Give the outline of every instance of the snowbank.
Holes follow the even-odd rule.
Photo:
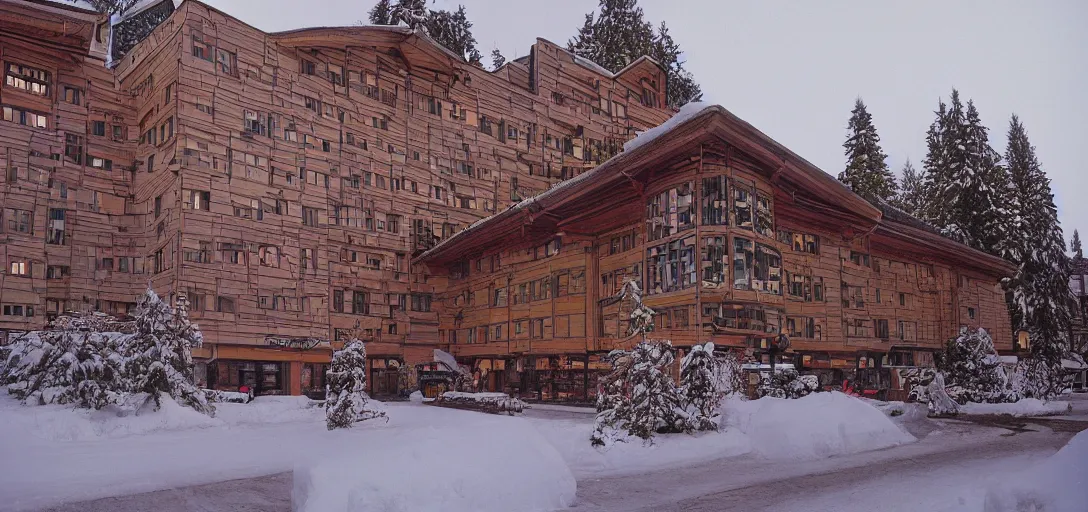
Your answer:
[[[1064,447],[1051,457],[1018,475],[1010,475],[988,489],[984,503],[984,512],[1016,512],[1029,510],[1039,512],[1056,512],[1084,510],[1088,501],[1088,475],[1088,431],[1082,431],[1071,439]]]
[[[728,400],[723,408],[721,426],[724,431],[738,430],[748,437],[752,451],[768,459],[813,459],[879,449],[915,442],[915,438],[902,430],[882,412],[859,399],[837,392],[813,394],[797,399],[764,398],[750,401]]]
[[[294,474],[293,508],[296,512],[461,511],[549,511],[567,507],[573,503],[577,486],[574,477],[556,450],[523,419],[461,413],[461,421],[440,425],[422,425],[360,436],[344,442],[335,455],[296,466]]]
[[[254,398],[249,404],[226,403],[216,404],[217,411],[216,418],[227,425],[266,425],[280,423],[311,421],[317,417],[323,417],[324,411],[322,403],[310,399],[304,396],[262,396]]]
[[[766,398],[750,401],[734,397],[727,400],[722,411],[721,431],[696,434],[663,434],[655,436],[652,444],[646,444],[641,439],[629,438],[604,450],[590,449],[588,424],[593,417],[560,420],[532,418],[534,426],[560,453],[577,477],[614,476],[682,466],[748,454],[770,459],[809,459],[874,450],[914,442],[915,438],[901,429],[880,410],[859,399],[839,393],[818,393],[799,399]]]
[[[112,405],[99,410],[75,408],[69,405],[24,406],[10,397],[5,397],[0,408],[0,434],[13,430],[24,432],[38,439],[50,441],[87,441],[119,438],[165,431],[204,428],[218,425],[222,422],[179,404],[168,396],[163,396],[160,409],[155,410],[153,401],[134,411],[128,411],[120,406]]]
[[[1008,403],[968,403],[959,407],[960,414],[970,415],[1007,415],[1017,417],[1059,415],[1068,413],[1071,409],[1070,403],[1065,401],[1053,401],[1047,402],[1034,398],[1025,398],[1016,402]]]

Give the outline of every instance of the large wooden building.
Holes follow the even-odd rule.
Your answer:
[[[932,353],[964,326],[988,328],[1002,352],[1013,349],[1009,319],[999,279],[1013,271],[1009,263],[940,236],[929,227],[885,204],[875,207],[811,164],[719,106],[692,108],[691,104],[669,122],[630,143],[625,151],[597,168],[466,229],[416,258],[430,273],[448,280],[437,296],[441,305],[440,334],[456,355],[489,373],[488,387],[513,389],[531,398],[587,400],[595,393],[593,373],[602,370],[601,355],[615,348],[628,348],[636,341],[627,325],[634,302],[619,295],[625,282],[633,279],[644,292],[642,302],[656,312],[654,337],[669,340],[681,348],[712,340],[719,348],[731,348],[753,363],[770,362],[769,340],[784,334],[791,340],[791,351],[779,356],[832,385],[845,378],[878,388],[902,388],[891,368],[932,365]]]
[[[412,268],[410,258],[466,226],[604,162],[635,134],[668,119],[662,69],[644,57],[614,75],[540,38],[528,54],[491,73],[466,63],[422,35],[400,27],[311,28],[269,35],[198,1],[152,4],[158,25],[137,43],[116,33],[97,13],[42,0],[0,0],[0,52],[6,80],[1,87],[0,158],[3,162],[0,297],[0,331],[39,328],[55,313],[75,308],[125,313],[148,283],[163,295],[186,291],[208,344],[195,356],[208,361],[207,384],[232,388],[246,383],[262,392],[303,392],[323,389],[321,365],[331,356],[331,341],[355,334],[369,341],[377,395],[396,383],[396,366],[429,359],[440,344],[438,307],[432,304],[436,283]],[[111,39],[114,62],[106,66]]]
[[[614,297],[626,279],[638,279],[656,316],[657,334],[682,347],[711,340],[761,358],[761,338],[778,331],[790,335],[797,363],[817,370],[861,372],[876,367],[927,364],[928,354],[961,325],[988,326],[1003,350],[1012,346],[999,278],[1011,271],[1007,263],[951,242],[889,207],[875,208],[805,161],[718,106],[656,131],[659,136],[621,153],[623,143],[669,119],[662,68],[644,57],[614,75],[540,38],[528,54],[491,73],[468,64],[422,35],[400,27],[315,28],[268,34],[196,0],[155,2],[153,31],[111,38],[110,24],[96,13],[43,0],[0,0],[0,59],[4,67],[0,127],[0,260],[0,331],[38,329],[56,312],[81,309],[125,313],[148,284],[165,296],[185,291],[207,342],[196,354],[206,385],[228,389],[248,384],[260,393],[320,393],[331,350],[348,335],[367,340],[372,394],[381,396],[404,388],[402,367],[431,359],[434,348],[446,349],[480,373],[485,387],[543,399],[589,399],[601,353],[631,342],[625,331],[628,302]]]

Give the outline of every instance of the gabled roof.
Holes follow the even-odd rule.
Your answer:
[[[637,188],[663,165],[678,158],[698,152],[704,144],[724,141],[760,162],[773,172],[776,180],[809,193],[815,198],[833,208],[835,213],[893,237],[905,240],[986,272],[1005,275],[1011,273],[1013,267],[1008,262],[951,240],[904,218],[885,218],[883,211],[852,191],[828,174],[719,105],[690,104],[666,123],[643,134],[626,144],[624,151],[588,172],[557,184],[541,194],[524,200],[495,215],[478,221],[417,257],[416,262],[439,264],[451,262],[535,232],[563,231],[561,224],[577,217],[588,218],[591,224],[603,213],[616,209],[618,204],[630,201],[632,187]],[[608,229],[606,225],[597,225],[598,230]]]

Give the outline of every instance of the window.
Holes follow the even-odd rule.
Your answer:
[[[874,321],[874,330],[877,337],[883,340],[889,340],[889,324],[887,319],[878,319]]]
[[[906,294],[904,293],[899,293],[899,300],[900,306],[906,306]]]
[[[692,187],[692,183],[688,182],[662,192],[649,199],[646,212],[648,240],[656,240],[694,227],[694,207]]]
[[[357,291],[352,291],[352,314],[369,314],[369,300],[367,292]]]
[[[162,195],[160,195],[154,198],[154,215],[156,219],[161,215],[162,207]]]
[[[334,312],[344,312],[344,290],[333,290],[332,303],[332,308]]]
[[[753,242],[739,237],[734,239],[733,273],[734,289],[745,290],[752,290],[753,247]]]
[[[781,257],[778,251],[762,244],[757,244],[755,255],[755,278],[753,281],[753,288],[759,291],[770,293],[777,295],[781,295],[781,280],[782,270]]]
[[[393,233],[395,234],[399,233],[399,222],[400,216],[396,215],[386,214],[386,229],[389,233]]]
[[[695,261],[695,242],[694,237],[687,237],[647,249],[647,268],[648,276],[647,287],[650,294],[670,292],[687,288],[695,284],[697,276],[697,269]]]
[[[18,209],[6,208],[4,211],[4,227],[8,233],[20,233],[33,234],[33,216],[31,211]]]
[[[9,275],[30,277],[31,264],[26,260],[11,260],[9,268]]]
[[[729,255],[727,238],[723,236],[704,237],[704,250],[702,266],[703,271],[702,284],[704,288],[716,288],[724,284],[727,280],[728,258]]]
[[[853,286],[843,283],[841,287],[842,305],[843,308],[850,308],[861,309],[865,307],[864,288],[860,286]]]
[[[70,267],[66,266],[52,265],[48,265],[46,273],[46,279],[51,279],[53,280],[62,279],[70,276]]]
[[[752,198],[751,186],[737,181],[735,181],[733,191],[733,206],[735,225],[738,227],[751,230],[753,229]]]
[[[82,164],[83,160],[83,137],[78,135],[65,133],[65,157],[78,164]]]
[[[153,172],[153,168],[155,156],[154,154],[153,154],[148,157],[147,162],[147,170],[148,174]]]
[[[228,297],[218,296],[216,303],[216,311],[223,313],[235,313],[235,305],[234,300]]]
[[[704,178],[702,181],[702,197],[701,201],[702,213],[702,223],[705,225],[728,225],[727,180],[727,176],[717,176],[710,178]]]
[[[328,80],[333,84],[339,86],[345,86],[343,68],[340,66],[331,64],[327,64],[327,68]]]
[[[308,226],[314,227],[318,226],[318,209],[309,207],[302,207],[302,215],[303,225]]]
[[[192,54],[197,58],[211,62],[213,58],[212,45],[209,43],[204,43],[202,33],[194,30],[192,34]]]
[[[263,266],[267,266],[275,268],[279,268],[279,252],[277,247],[273,246],[259,246],[259,254],[260,264]]]
[[[10,304],[4,304],[3,307],[2,312],[4,316],[19,316],[34,317],[34,305]]]
[[[812,281],[810,276],[796,273],[788,273],[787,286],[789,296],[806,301],[812,301]]]
[[[771,203],[771,199],[767,196],[762,194],[758,194],[756,204],[756,231],[760,234],[769,237],[774,237],[773,217]]]
[[[189,197],[189,205],[194,210],[202,210],[207,211],[210,207],[210,192],[204,191],[191,190]]]
[[[65,223],[66,211],[62,209],[49,209],[49,223],[47,227],[47,243],[55,245],[65,245]]]
[[[23,65],[11,63],[7,63],[5,71],[5,85],[11,87],[25,91],[35,95],[44,96],[49,96],[50,78],[50,73],[43,70]]]
[[[816,327],[815,319],[810,317],[789,317],[786,321],[785,333],[791,337],[814,339],[819,339],[817,335],[818,331]]]
[[[967,310],[969,319],[975,319],[976,315],[976,313],[975,308],[971,307],[968,307]]]
[[[71,104],[77,105],[81,105],[81,99],[82,93],[81,89],[68,85],[63,86],[64,101]]]
[[[92,135],[97,136],[105,136],[106,130],[105,121],[91,121],[91,129]]]
[[[813,300],[816,302],[824,302],[825,300],[823,277],[813,277]]]
[[[417,293],[413,293],[411,296],[411,310],[418,312],[430,312],[432,300],[433,298],[431,294]]]
[[[314,249],[304,248],[301,251],[301,268],[304,270],[316,270],[316,261],[314,253]]]
[[[130,259],[126,257],[118,258],[118,271],[127,273],[130,271],[129,264]]]
[[[168,105],[173,98],[173,83],[167,85],[164,91],[164,106]]]
[[[711,304],[703,304],[703,310],[704,322],[714,328],[736,329],[769,333],[776,333],[780,331],[781,315],[779,311],[752,305],[727,303]]]
[[[268,135],[269,133],[266,115],[262,112],[257,112],[246,110],[244,112],[244,131],[250,133],[261,135]]]
[[[898,325],[899,339],[906,341],[916,341],[917,337],[917,326],[916,322],[906,321],[899,320]]]
[[[236,54],[217,47],[216,54],[217,66],[220,72],[230,75],[236,75]]]
[[[105,170],[112,170],[112,161],[107,159],[99,158],[101,157],[88,156],[88,165],[93,168]]]
[[[852,263],[859,266],[868,267],[870,266],[870,255],[865,253],[855,252],[857,251],[850,251],[850,259]]]
[[[183,252],[183,258],[185,262],[202,263],[211,263],[211,242],[200,241],[199,244],[198,249],[185,249]]]
[[[310,110],[319,114],[321,113],[321,102],[317,99],[306,96],[304,96],[304,103],[306,108]]]
[[[316,64],[312,61],[304,59],[301,59],[300,64],[300,70],[302,74],[309,75],[316,75]]]
[[[844,319],[844,330],[846,331],[847,337],[872,337],[871,328],[874,324],[862,319]]]
[[[2,106],[4,121],[6,121],[35,128],[47,128],[47,116],[33,112],[20,109],[15,107],[7,106]]]
[[[112,125],[112,136],[113,140],[118,141],[124,141],[124,127],[120,125]]]

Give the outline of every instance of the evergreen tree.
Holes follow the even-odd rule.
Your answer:
[[[22,401],[42,405],[51,403],[62,404],[73,404],[78,407],[98,409],[121,400],[126,390],[126,383],[123,377],[123,359],[118,351],[126,335],[120,332],[97,329],[114,324],[98,319],[107,315],[99,313],[59,317],[64,321],[51,323],[49,330],[31,332],[15,337],[10,344],[0,348],[0,384],[7,386],[8,393]]]
[[[1073,235],[1071,240],[1071,244],[1072,258],[1074,262],[1078,262],[1083,260],[1083,252],[1082,245],[1078,230],[1074,229]]]
[[[170,396],[182,403],[208,415],[214,415],[214,407],[209,404],[202,390],[193,384],[194,371],[191,352],[202,345],[203,337],[197,325],[188,320],[188,297],[183,293],[178,294],[173,308],[163,302],[152,289],[148,288],[138,304],[135,322],[135,332],[125,345],[125,376],[131,383],[131,391],[139,393],[146,393],[160,406],[162,395]]]
[[[895,177],[886,164],[887,156],[880,146],[880,138],[872,122],[872,118],[862,100],[858,98],[852,111],[848,126],[848,136],[843,145],[847,159],[846,169],[839,175],[838,179],[849,186],[856,193],[865,197],[876,197],[887,201],[894,197],[898,188]]]
[[[427,0],[398,0],[394,3],[390,0],[380,0],[369,12],[369,20],[372,25],[395,25],[402,24],[426,34],[441,46],[462,57],[465,61],[478,66],[482,66],[482,56],[475,45],[476,41],[471,31],[472,23],[468,19],[464,6],[458,6],[457,10],[452,12],[445,10],[431,10],[427,8]]]
[[[497,70],[505,64],[506,60],[500,51],[496,48],[491,51],[492,67],[492,71]]]
[[[1010,121],[1006,156],[1011,184],[1010,193],[1020,207],[1016,227],[1010,234],[1005,256],[1018,266],[1016,274],[1006,282],[1014,328],[1028,330],[1030,336],[1033,367],[1027,373],[1036,381],[1029,384],[1035,391],[1032,396],[1050,397],[1060,392],[1061,360],[1068,344],[1073,307],[1068,285],[1071,267],[1049,180],[1040,166],[1023,126],[1014,115]]]
[[[624,424],[629,434],[649,441],[657,433],[687,432],[691,430],[690,419],[682,407],[680,395],[672,378],[666,372],[675,360],[675,350],[669,341],[642,341],[635,346],[631,353],[632,361],[628,379],[631,393],[628,417],[624,418]]]
[[[669,107],[677,108],[690,101],[698,101],[701,97],[701,90],[690,73],[686,71],[680,58],[682,53],[663,23],[656,32],[651,24],[645,20],[642,9],[637,6],[637,0],[599,0],[599,14],[588,13],[583,24],[574,37],[568,41],[568,49],[577,55],[588,59],[613,72],[617,72],[644,55],[652,57],[659,62],[666,72],[666,87]]]
[[[962,328],[958,336],[947,342],[944,350],[935,354],[936,367],[943,374],[948,394],[958,403],[976,402],[987,403],[1014,402],[1020,398],[1013,390],[1010,379],[1000,361],[991,337],[986,330]]]
[[[687,412],[691,415],[693,427],[697,430],[718,430],[718,410],[722,397],[716,379],[719,361],[713,356],[714,345],[711,341],[703,345],[695,345],[682,361],[681,376],[681,389]]]
[[[94,9],[103,14],[112,14],[123,13],[140,1],[141,0],[88,0]],[[78,0],[68,0],[74,3]]]
[[[369,22],[374,25],[390,25],[394,24],[392,17],[392,6],[390,0],[379,0],[377,4],[369,11]]]
[[[918,218],[923,218],[924,214],[925,197],[924,182],[925,178],[922,171],[915,170],[909,158],[904,165],[902,172],[902,177],[899,192],[892,202],[894,206],[911,215]]]
[[[953,90],[950,104],[946,110],[943,101],[927,136],[928,155],[925,162],[927,203],[925,219],[943,231],[945,235],[987,252],[997,253],[1006,228],[1005,223],[1006,172],[999,164],[1001,156],[989,146],[986,128],[982,125],[973,103],[969,101],[965,109],[957,91]]]
[[[326,378],[326,400],[325,404],[327,425],[327,429],[348,428],[358,421],[387,416],[385,412],[374,408],[369,403],[369,398],[365,392],[366,378],[365,372],[366,364],[366,353],[364,343],[356,338],[347,342],[342,349],[335,352],[331,361]]]

